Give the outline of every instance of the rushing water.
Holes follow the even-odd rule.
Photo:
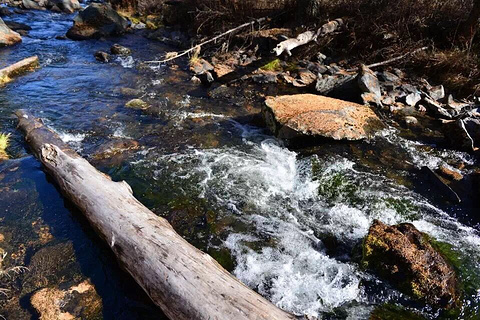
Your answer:
[[[76,42],[54,38],[65,33],[71,23],[72,16],[45,12],[31,12],[11,18],[16,21],[29,24],[33,29],[20,45],[0,51],[0,67],[34,54],[39,55],[42,67],[36,72],[17,79],[0,90],[0,131],[13,133],[13,141],[8,153],[15,159],[0,164],[0,232],[6,236],[0,246],[9,253],[4,265],[28,265],[39,250],[63,243],[73,243],[74,262],[63,267],[63,278],[50,278],[47,284],[51,286],[74,283],[89,277],[103,299],[103,318],[127,319],[164,318],[124,273],[115,265],[113,257],[70,204],[64,202],[58,192],[43,173],[38,162],[30,156],[21,136],[15,129],[15,119],[10,115],[16,108],[25,108],[40,117],[68,143],[100,169],[117,179],[129,182],[138,198],[156,213],[167,218],[181,235],[199,248],[209,253],[243,282],[282,308],[299,315],[305,314],[328,319],[367,319],[374,308],[386,302],[397,303],[420,312],[429,319],[441,315],[436,311],[419,305],[360,267],[358,254],[362,239],[375,218],[390,224],[409,222],[438,240],[449,244],[461,259],[465,277],[472,285],[464,298],[466,307],[460,317],[472,319],[479,316],[480,239],[476,198],[455,206],[432,197],[435,189],[424,182],[419,170],[423,165],[434,169],[443,164],[467,174],[475,168],[475,160],[466,154],[442,149],[427,143],[403,138],[401,129],[389,127],[368,142],[348,144],[326,143],[319,147],[289,149],[259,126],[254,126],[261,101],[253,94],[255,87],[232,88],[230,93],[218,99],[209,98],[205,90],[188,81],[189,74],[183,65],[172,68],[146,65],[142,62],[171,49],[158,42],[147,40],[141,30],[117,39]],[[0,314],[19,319],[29,318],[33,312],[28,300],[34,288],[26,289],[25,280],[33,270],[24,272],[13,281],[2,279],[2,284],[11,290],[4,299],[18,296],[17,309],[8,304]],[[121,139],[135,139],[141,147],[103,160],[95,156],[103,144]],[[97,50],[108,50],[114,41],[132,48],[132,55],[104,65],[94,60],[93,53]],[[141,97],[153,106],[147,113],[126,108],[125,103],[133,97]],[[274,95],[276,89],[269,87],[261,89]],[[464,166],[461,170],[454,168],[461,162]]]

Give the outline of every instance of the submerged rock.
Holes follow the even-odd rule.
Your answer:
[[[95,52],[94,56],[98,61],[105,62],[105,63],[110,61],[111,59],[110,55],[107,53],[103,51],[98,51],[96,52]]]
[[[10,46],[13,45],[22,41],[20,34],[10,29],[0,17],[0,47]]]
[[[149,106],[149,104],[140,99],[136,98],[137,99],[133,99],[127,102],[125,106],[128,108],[142,110],[147,109]]]
[[[114,44],[110,49],[110,51],[112,54],[119,55],[127,56],[131,54],[132,53],[131,49],[128,48],[124,46],[122,46],[118,44]]]
[[[75,286],[73,286],[66,290],[62,290],[55,288],[45,288],[38,291],[33,294],[30,300],[32,305],[40,315],[40,320],[56,320],[61,319],[65,320],[72,319],[87,319],[100,318],[102,310],[102,300],[93,286],[90,281],[86,280]]]
[[[95,152],[92,156],[92,159],[97,160],[111,158],[116,155],[124,153],[128,151],[138,150],[140,148],[140,144],[136,141],[132,139],[124,138],[118,138],[101,145]]]
[[[116,11],[112,9],[110,5],[105,4],[93,3],[79,13],[74,19],[74,26],[68,30],[67,37],[74,40],[81,40],[111,36],[117,36],[122,34],[127,30],[129,23],[126,19],[120,16]]]
[[[458,291],[457,277],[453,268],[442,255],[433,248],[427,235],[417,230],[412,224],[406,223],[390,226],[375,220],[364,240],[363,247],[363,262],[366,267],[374,271],[397,286],[400,290],[436,307],[451,308],[457,305],[460,295]]]
[[[373,134],[376,130],[382,126],[380,120],[369,107],[345,101],[318,95],[308,94],[299,94],[274,97],[267,97],[265,106],[263,111],[264,117],[269,128],[272,132],[281,138],[292,138],[298,135],[316,136],[323,137],[332,138],[336,140],[357,140],[366,138]]]

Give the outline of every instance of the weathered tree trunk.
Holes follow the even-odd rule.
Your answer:
[[[222,320],[232,319],[239,320],[246,319],[267,320],[296,319],[293,315],[284,312],[244,285],[225,270],[211,257],[192,246],[176,233],[166,220],[157,216],[144,206],[133,196],[130,186],[125,182],[114,182],[106,175],[98,171],[60,140],[58,136],[27,112],[20,110],[16,112],[19,119],[19,127],[25,134],[26,139],[33,151],[56,181],[64,195],[78,207],[98,233],[109,245],[122,265],[170,319],[181,320],[217,319]]]
[[[476,34],[478,27],[480,16],[480,0],[474,0],[473,8],[470,12],[468,19],[463,24],[459,34],[459,40],[463,43],[461,44],[467,45],[469,48]]]

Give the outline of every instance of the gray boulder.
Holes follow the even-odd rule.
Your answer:
[[[106,4],[93,3],[79,13],[74,19],[74,26],[68,30],[67,37],[74,40],[82,40],[112,36],[117,36],[125,33],[129,26],[129,22],[118,14],[110,5]]]
[[[360,66],[360,71],[358,77],[358,84],[363,93],[370,93],[374,94],[377,98],[379,101],[381,98],[381,90],[379,82],[377,77],[374,72],[364,65]]]

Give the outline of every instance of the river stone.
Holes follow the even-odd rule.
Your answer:
[[[128,151],[132,151],[140,149],[140,144],[136,141],[132,139],[124,138],[118,138],[103,144],[96,150],[92,156],[92,159],[97,160],[105,159],[114,157],[116,155],[124,153]]]
[[[112,9],[110,5],[106,4],[93,3],[79,13],[74,19],[74,26],[68,30],[67,37],[74,40],[83,40],[93,38],[98,38],[110,36],[117,36],[122,34],[127,30],[129,23],[126,19],[120,16],[116,11]]]
[[[4,21],[0,18],[0,47],[10,46],[20,42],[22,41],[21,35],[14,31],[13,31],[6,25]]]
[[[62,290],[57,288],[45,288],[38,291],[33,294],[30,300],[32,305],[40,315],[40,320],[59,320],[82,319],[100,319],[102,310],[102,300],[92,284],[87,279],[79,284],[71,287],[66,290]]]
[[[140,99],[136,98],[137,99],[133,99],[127,102],[125,106],[128,108],[142,110],[147,109],[149,106],[149,104]]]
[[[6,7],[0,7],[0,17],[11,16],[12,14],[12,12]]]
[[[310,94],[298,94],[296,95],[288,95],[273,97],[267,97],[265,106],[263,112],[267,125],[272,132],[281,138],[288,138],[292,131],[299,135],[314,136],[332,138],[336,140],[358,140],[366,138],[370,136],[378,129],[382,126],[380,120],[369,107],[350,102],[322,96]]]
[[[12,30],[17,32],[20,31],[29,31],[33,29],[29,26],[25,24],[12,21],[4,21],[5,24]]]
[[[455,306],[459,300],[456,275],[454,270],[440,253],[433,248],[427,235],[417,230],[412,224],[406,223],[390,226],[375,219],[363,243],[363,265],[374,271],[380,276],[397,286],[401,291],[436,307],[451,308]]]
[[[71,14],[72,13],[81,9],[82,8],[78,0],[48,0],[47,7],[50,10],[57,12],[62,12]]]
[[[381,98],[381,90],[379,82],[377,77],[374,72],[364,65],[361,65],[360,70],[358,77],[358,84],[363,93],[371,93],[375,95],[379,101]]]
[[[114,44],[110,49],[110,51],[112,54],[119,55],[127,56],[131,54],[132,53],[131,49],[128,48],[120,45],[118,44]]]
[[[98,61],[107,63],[108,62],[112,59],[111,58],[109,54],[103,51],[99,51],[95,52],[94,56]]]

